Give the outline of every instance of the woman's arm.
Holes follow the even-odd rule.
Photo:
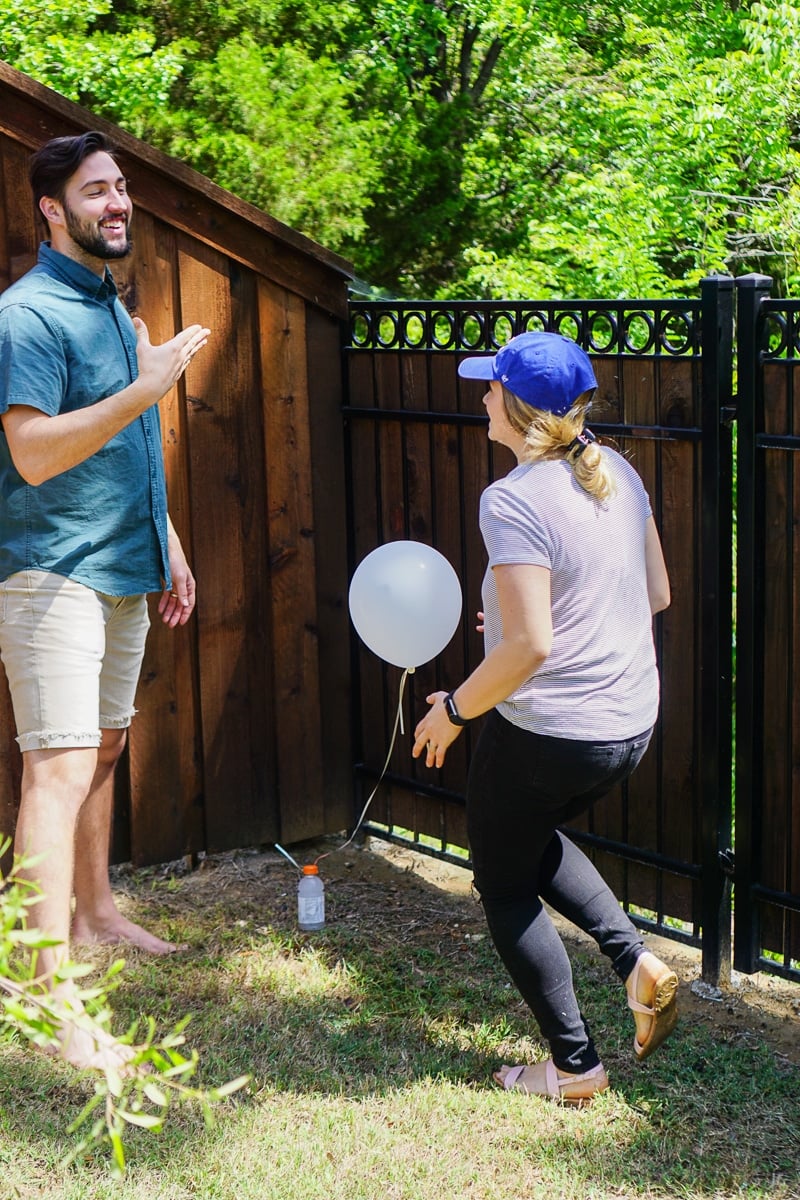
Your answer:
[[[509,564],[493,568],[502,624],[502,638],[453,695],[459,714],[466,719],[471,719],[489,710],[512,694],[526,680],[539,669],[550,653],[552,642],[552,624],[549,568],[525,564]],[[442,766],[448,748],[461,731],[448,718],[443,702],[446,693],[438,692],[426,697],[431,708],[416,727],[413,756],[418,757],[426,750],[426,766]]]
[[[645,554],[647,587],[651,613],[655,614],[667,608],[671,601],[670,585],[660,540],[654,518],[651,516],[646,523],[645,540]]]

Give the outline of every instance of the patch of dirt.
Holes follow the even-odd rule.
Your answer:
[[[328,920],[363,918],[377,927],[389,923],[401,932],[442,926],[461,941],[488,936],[482,910],[472,889],[472,871],[374,838],[341,850],[341,839],[327,838],[290,848],[300,865],[318,860],[325,886]],[[761,973],[747,977],[734,972],[730,985],[711,989],[701,979],[700,952],[664,938],[646,934],[648,947],[676,970],[680,980],[679,1003],[682,1020],[708,1023],[731,1037],[763,1041],[780,1057],[800,1066],[800,985]],[[237,851],[203,857],[195,870],[185,861],[140,871],[127,866],[112,868],[112,881],[122,908],[126,894],[133,900],[143,899],[153,878],[180,878],[180,883],[165,896],[161,887],[159,893],[169,911],[179,918],[182,910],[217,903],[222,893],[241,910],[243,918],[269,912],[270,919],[296,926],[296,871],[275,849]],[[557,915],[553,915],[566,945],[599,957],[595,943]],[[145,916],[139,908],[137,920]]]

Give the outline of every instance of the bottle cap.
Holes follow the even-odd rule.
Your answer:
[[[302,869],[304,875],[314,875],[318,874],[318,866],[315,864],[311,864],[307,865],[304,865]]]

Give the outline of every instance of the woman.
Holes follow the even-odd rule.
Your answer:
[[[651,617],[670,603],[669,583],[656,527],[642,481],[627,461],[610,448],[599,446],[584,421],[596,382],[588,355],[572,341],[556,334],[533,332],[516,336],[493,357],[468,358],[459,365],[459,375],[488,381],[489,438],[511,448],[519,464],[482,493],[479,521],[489,560],[482,593],[485,658],[455,691],[427,696],[430,709],[416,727],[413,754],[438,767],[465,723],[491,710],[472,757],[467,792],[468,829],[475,879],[496,948],[548,1041],[552,1057],[545,1063],[503,1068],[493,1076],[502,1086],[581,1105],[608,1087],[608,1079],[574,995],[569,958],[542,901],[592,936],[625,984],[636,1027],[634,1050],[639,1060],[648,1056],[675,1027],[677,975],[644,948],[642,938],[590,861],[557,827],[584,812],[633,771],[646,750],[657,714],[659,689]]]

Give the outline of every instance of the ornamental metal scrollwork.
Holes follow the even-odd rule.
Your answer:
[[[514,312],[507,310],[494,310],[489,315],[490,344],[487,349],[497,350],[518,332]],[[501,330],[505,330],[507,335],[500,336]]]
[[[517,332],[550,332],[551,328],[552,316],[548,317],[547,313],[541,310],[525,310],[522,314]]]
[[[474,308],[457,309],[457,335],[459,347],[469,350],[482,350],[486,348],[487,328],[486,314]]]
[[[544,302],[539,303],[472,301],[446,303],[430,301],[402,302],[351,301],[350,308],[350,350],[492,353],[518,333],[533,331],[557,332],[573,339],[594,355],[610,354],[686,356],[700,354],[700,301],[631,302],[596,301]],[[792,345],[800,355],[800,332],[795,336],[793,327],[791,343],[783,338],[782,346]]]
[[[400,343],[399,334],[401,322],[401,316],[399,312],[384,308],[376,311],[377,319],[374,326],[375,349],[397,349]],[[386,329],[388,325],[391,331],[387,336]]]
[[[623,322],[624,347],[632,353],[643,355],[653,348],[656,343],[655,322],[652,314],[641,308],[637,308],[626,315]]]
[[[409,310],[403,314],[402,333],[402,346],[409,348],[424,348],[429,336],[427,316],[422,310]]]
[[[429,344],[434,348],[443,350],[457,348],[457,323],[455,315],[452,310],[441,308],[431,312],[430,340]]]
[[[356,348],[369,348],[372,340],[372,322],[370,312],[359,309],[350,309],[350,326],[351,344]]]
[[[553,331],[567,337],[583,346],[584,338],[585,322],[579,313],[574,311],[559,313],[555,318],[553,324]],[[572,336],[566,329],[571,321],[575,336]]]
[[[790,322],[787,313],[773,311],[765,314],[763,319],[761,344],[766,354],[773,358],[786,357],[792,342],[789,329]]]
[[[658,327],[658,337],[660,346],[670,354],[679,355],[686,354],[693,344],[695,329],[694,324],[686,312],[670,311],[659,314]]]
[[[595,311],[589,315],[586,332],[587,344],[586,348],[600,354],[614,352],[618,342],[619,330],[615,314],[608,311]],[[608,327],[609,335],[605,341],[598,340],[598,328],[601,328],[603,323]]]

